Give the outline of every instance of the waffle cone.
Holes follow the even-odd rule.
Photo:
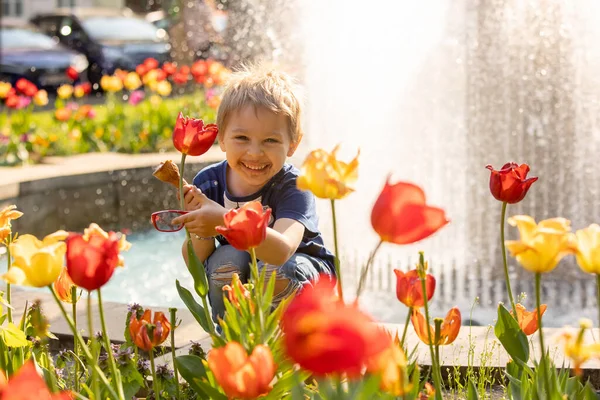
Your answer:
[[[160,163],[156,168],[153,173],[155,177],[164,182],[172,185],[177,188],[179,188],[179,183],[180,175],[178,167],[171,160],[167,160],[167,161]],[[183,183],[185,185],[188,183],[184,180]]]

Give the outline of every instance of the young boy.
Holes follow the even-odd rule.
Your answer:
[[[302,137],[300,122],[301,106],[291,78],[281,72],[256,67],[234,73],[223,94],[216,119],[219,127],[218,143],[227,156],[225,161],[206,167],[195,176],[193,184],[185,187],[185,206],[189,213],[174,220],[173,223],[183,223],[191,235],[194,248],[199,259],[204,262],[209,280],[209,296],[215,321],[224,314],[222,287],[231,282],[232,274],[237,273],[243,283],[250,277],[250,256],[248,252],[236,250],[214,228],[223,224],[223,215],[229,210],[255,199],[273,210],[265,241],[256,250],[259,270],[266,269],[268,277],[272,271],[276,271],[276,282],[273,303],[278,304],[282,299],[318,278],[320,274],[334,275],[334,257],[325,247],[319,230],[314,197],[311,192],[299,190],[295,184],[300,171],[286,162],[286,158],[293,155]],[[187,264],[187,252],[185,242],[182,251]]]

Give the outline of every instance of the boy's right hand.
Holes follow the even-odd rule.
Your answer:
[[[204,194],[200,190],[200,189],[193,185],[183,185],[184,197],[184,205],[186,211],[192,211],[196,210],[200,208],[202,203]]]

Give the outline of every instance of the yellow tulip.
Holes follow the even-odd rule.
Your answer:
[[[34,96],[33,99],[34,103],[38,106],[44,106],[48,104],[48,95],[47,91],[42,89],[43,90],[39,90]]]
[[[88,228],[85,229],[83,235],[83,239],[89,242],[90,236],[95,235],[99,235],[106,239],[109,239],[109,234],[105,231],[96,223],[91,223]],[[131,243],[126,240],[126,234],[121,234],[119,241],[119,253],[124,251],[128,251],[131,247]],[[121,254],[119,254],[119,262],[118,266],[124,266],[124,260]]]
[[[575,253],[578,264],[582,270],[588,273],[600,274],[600,226],[597,224],[592,224],[586,228],[576,232],[576,236],[577,240]]]
[[[355,190],[349,186],[357,180],[358,174],[358,158],[360,151],[350,163],[345,163],[337,160],[335,155],[340,145],[337,145],[330,154],[324,150],[320,149],[315,150],[310,153],[302,166],[302,173],[297,180],[297,185],[300,190],[309,190],[316,196],[320,198],[333,199],[341,199]]]
[[[136,72],[129,72],[126,76],[123,83],[126,88],[131,91],[138,89],[142,84],[142,82],[139,76]]]
[[[571,333],[563,333],[560,338],[565,341],[564,354],[573,361],[573,367],[577,375],[580,375],[582,371],[581,368],[582,364],[591,358],[600,358],[600,343],[586,344],[583,343],[584,335],[585,330],[591,328],[592,324],[590,320],[584,319],[580,321],[580,330],[575,338]]]
[[[543,273],[552,271],[564,256],[574,253],[575,241],[575,235],[570,232],[570,221],[563,218],[554,218],[540,221],[538,225],[532,217],[525,215],[517,215],[508,219],[509,224],[518,228],[520,235],[520,240],[512,241],[506,241],[507,248],[513,257],[527,270],[534,273]]]
[[[58,231],[45,237],[42,241],[38,240],[35,236],[26,234],[18,237],[10,246],[10,251],[13,258],[13,262],[7,273],[2,276],[5,281],[14,284],[37,287],[43,287],[52,284],[58,277],[62,271],[64,259],[66,251],[66,244],[64,241],[69,234],[64,231]]]
[[[3,99],[7,97],[12,87],[11,83],[0,81],[0,99]]]
[[[80,85],[78,85],[74,87],[74,95],[76,98],[80,98],[84,96],[85,95],[85,91],[83,87]]]
[[[73,90],[74,90],[72,85],[65,84],[60,86],[57,90],[57,95],[62,99],[69,99],[73,94]]]
[[[171,84],[168,81],[164,80],[157,83],[156,90],[158,94],[164,97],[171,95],[172,88]]]
[[[121,90],[122,90],[123,86],[121,79],[116,76],[110,76],[106,75],[101,77],[100,84],[102,88],[102,89],[108,92],[117,92]]]

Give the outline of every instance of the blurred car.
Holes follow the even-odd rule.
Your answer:
[[[126,10],[94,8],[74,8],[64,9],[60,8],[51,13],[40,14],[32,18],[31,22],[36,25],[49,36],[56,38],[64,45],[85,54],[89,63],[88,78],[93,84],[98,83],[103,75],[112,74],[117,69],[133,70],[147,58],[154,58],[161,64],[170,59],[170,46],[167,33],[142,18],[136,17]]]
[[[21,77],[33,82],[38,88],[43,88],[52,92],[62,84],[71,84],[75,81],[85,80],[86,71],[88,64],[86,56],[66,48],[39,31],[33,26],[28,24],[21,20],[2,18],[0,25],[0,81],[6,81],[14,85]]]

